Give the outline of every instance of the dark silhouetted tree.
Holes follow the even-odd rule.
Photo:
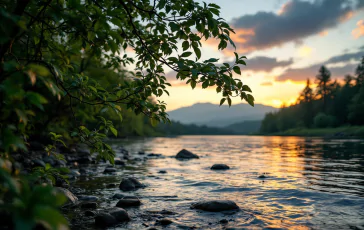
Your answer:
[[[321,66],[321,67],[317,76],[316,77],[316,83],[318,84],[317,91],[317,95],[321,97],[319,98],[322,98],[323,104],[322,111],[325,112],[326,110],[326,106],[329,94],[331,93],[330,87],[331,81],[331,74],[329,70],[324,66]]]

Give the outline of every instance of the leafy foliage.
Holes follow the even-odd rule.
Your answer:
[[[98,161],[103,158],[113,163],[114,153],[110,146],[103,141],[108,136],[126,133],[120,123],[124,118],[131,118],[146,127],[143,115],[154,125],[160,122],[169,122],[165,103],[157,98],[168,93],[167,88],[170,84],[166,80],[165,73],[167,68],[177,73],[177,78],[183,80],[193,88],[201,84],[202,88],[215,87],[217,92],[222,94],[221,105],[226,101],[231,105],[231,97],[239,97],[254,106],[254,99],[248,86],[233,76],[241,73],[240,66],[245,65],[244,57],[235,53],[235,62],[219,64],[216,58],[202,59],[201,47],[204,39],[215,39],[219,42],[218,49],[223,51],[229,44],[236,47],[229,35],[235,31],[219,16],[219,6],[215,4],[198,3],[191,0],[180,1],[160,0],[153,1],[141,0],[134,1],[86,0],[53,0],[22,1],[2,0],[0,6],[0,154],[4,157],[11,159],[12,154],[26,152],[30,140],[43,139],[53,143],[46,146],[45,152],[63,161],[63,156],[56,153],[56,145],[66,145],[67,141],[83,142],[89,146],[92,154],[96,152]],[[33,226],[36,221],[42,219],[54,229],[65,223],[53,206],[37,206],[43,203],[36,196],[36,192],[50,198],[51,189],[47,187],[26,188],[29,180],[22,178],[23,187],[19,191],[7,189],[13,179],[13,174],[2,191],[11,193],[22,201],[23,205],[12,204],[15,209],[13,214],[18,221],[28,208],[35,208],[28,213],[37,214],[23,221],[19,228]],[[46,165],[46,167],[33,169],[34,178],[47,178],[52,180],[63,173]],[[133,128],[130,132],[148,133],[152,131]]]

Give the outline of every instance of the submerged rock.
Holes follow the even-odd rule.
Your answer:
[[[199,209],[204,211],[215,212],[225,211],[234,210],[238,210],[239,208],[235,202],[228,200],[213,200],[209,201],[202,201],[191,205],[191,208],[194,209]]]
[[[261,179],[265,179],[267,177],[265,175],[261,175],[257,178]]]
[[[118,224],[122,222],[130,221],[130,218],[128,214],[125,210],[121,208],[115,207],[116,208],[107,209],[99,213],[95,218],[95,223],[97,226],[104,227],[110,227]]]
[[[159,220],[158,222],[160,225],[164,225],[164,226],[172,224],[174,222],[172,220],[164,218],[164,219]]]
[[[124,178],[121,182],[119,186],[120,189],[124,191],[131,191],[135,190],[139,188],[143,188],[146,187],[137,180],[137,179],[130,177],[128,178]]]
[[[117,204],[116,203],[116,207],[126,208],[127,207],[132,207],[139,206],[141,205],[141,201],[137,198],[136,199],[128,198],[124,198],[120,200],[119,200]]]
[[[78,202],[78,198],[71,192],[67,189],[59,187],[55,187],[55,191],[59,193],[61,193],[66,196],[67,200],[66,204],[64,205],[71,204],[76,204]]]
[[[176,158],[179,159],[199,159],[199,155],[198,157],[196,154],[194,154],[191,152],[185,149],[182,149],[181,151],[177,153]]]
[[[115,158],[114,160],[114,164],[116,165],[120,165],[124,166],[125,164],[125,162],[119,158]]]
[[[231,168],[227,165],[225,164],[215,164],[210,168],[213,170],[226,170]]]
[[[104,173],[112,173],[117,172],[117,169],[113,167],[108,166],[108,167],[105,168]]]
[[[165,170],[161,170],[157,173],[164,174],[168,172]]]

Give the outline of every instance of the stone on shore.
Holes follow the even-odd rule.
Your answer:
[[[208,201],[202,201],[191,205],[192,210],[193,209],[197,209],[205,211],[213,212],[217,212],[235,210],[239,210],[239,208],[235,202],[228,200],[212,200]]]
[[[227,170],[231,168],[227,165],[225,164],[214,164],[211,168],[211,170]]]
[[[59,187],[55,187],[55,191],[58,193],[61,193],[66,196],[67,200],[67,203],[66,201],[65,205],[70,204],[76,204],[78,202],[78,198],[71,192],[67,189]]]
[[[179,159],[199,159],[199,155],[198,157],[196,154],[194,154],[191,152],[185,149],[182,149],[181,151],[177,153],[176,158]]]

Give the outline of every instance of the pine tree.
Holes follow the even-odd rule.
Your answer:
[[[319,73],[316,77],[316,83],[318,84],[317,89],[317,95],[323,100],[323,104],[322,111],[325,112],[326,112],[326,106],[328,99],[328,98],[331,93],[331,86],[330,88],[331,80],[331,74],[329,70],[324,66],[321,66],[320,70],[319,68]]]

